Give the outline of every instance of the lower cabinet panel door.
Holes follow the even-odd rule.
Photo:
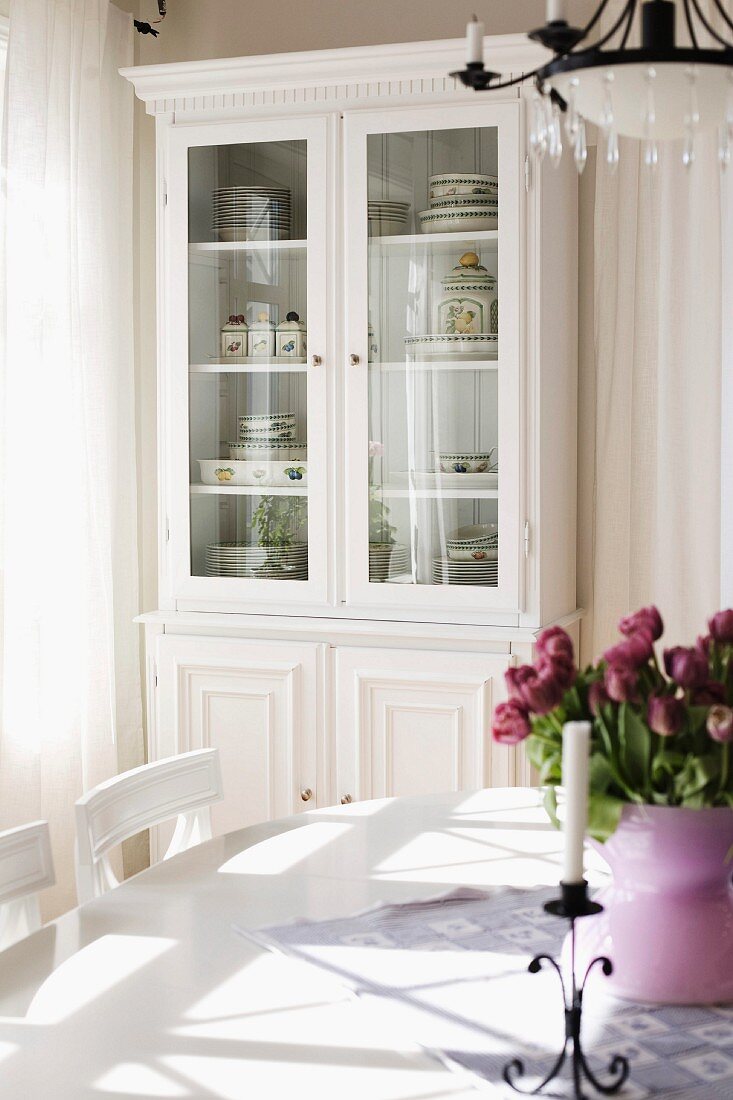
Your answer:
[[[322,688],[325,646],[315,643],[282,643],[167,635],[158,637],[157,660],[157,726],[150,750],[152,760],[203,747],[217,747],[220,752],[225,798],[212,808],[213,831],[217,834],[314,807],[318,799],[318,736],[322,721]],[[300,792],[310,789],[312,796],[304,801]]]
[[[335,654],[337,707],[335,724],[338,790],[340,797],[373,798],[452,791],[516,784],[515,751],[491,744],[489,728],[493,707],[505,696],[503,674],[511,661],[509,655],[482,655],[471,653],[340,647]]]

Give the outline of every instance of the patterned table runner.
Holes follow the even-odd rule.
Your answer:
[[[476,1082],[496,1096],[518,1096],[502,1084],[502,1068],[509,1059],[519,1056],[536,1084],[549,1068],[563,1042],[562,1000],[557,976],[548,969],[534,976],[527,973],[529,958],[543,951],[558,957],[567,924],[544,913],[542,904],[558,891],[499,888],[488,891],[462,889],[425,901],[383,906],[346,918],[313,922],[299,922],[243,934],[270,948],[305,959],[332,973],[360,997],[378,997],[380,1015],[390,1012],[395,1028],[451,1067],[471,1072]],[[625,1100],[664,1096],[676,1100],[733,1100],[733,1007],[648,1007],[612,998],[603,988],[604,978],[597,967],[588,982],[582,1036],[591,1067],[603,1081],[605,1067],[616,1052],[630,1058],[630,1079],[618,1095]],[[554,1096],[567,1095],[555,1081]]]

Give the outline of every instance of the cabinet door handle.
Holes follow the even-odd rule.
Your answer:
[[[350,366],[358,366],[360,362],[360,358],[358,354],[352,353],[349,358]]]
[[[313,796],[313,792],[310,788],[306,788],[301,790],[300,795],[301,799],[305,802],[309,801]]]
[[[353,798],[350,794],[346,794],[341,797],[340,802],[345,805],[353,802]]]
[[[313,367],[317,367],[322,365],[322,356],[314,354],[311,358],[311,363]]]

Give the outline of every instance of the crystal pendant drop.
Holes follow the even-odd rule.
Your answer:
[[[612,125],[608,131],[606,142],[606,162],[611,172],[614,172],[618,166],[619,160],[619,153],[618,136],[614,127]]]
[[[683,165],[688,168],[694,163],[695,158],[694,131],[688,131],[685,136],[683,148],[682,159]]]
[[[567,108],[565,122],[565,130],[570,144],[574,144],[577,136],[579,125],[579,118],[576,107],[576,95],[579,82],[577,78],[573,78],[570,82],[567,100]]]
[[[551,113],[549,129],[549,156],[554,167],[558,167],[561,161],[563,151],[562,134],[562,129],[560,117],[560,110],[557,104],[553,102],[551,105]]]
[[[530,144],[537,160],[541,161],[544,157],[547,150],[548,139],[546,117],[544,104],[538,91],[533,92],[533,120],[530,138]]]
[[[653,135],[656,117],[654,90],[654,83],[656,76],[656,70],[652,66],[646,72],[647,96],[644,118],[645,139],[643,149],[644,164],[651,169],[656,169],[658,162],[658,150],[657,143]]]
[[[579,121],[577,135],[575,143],[574,158],[578,173],[582,174],[586,164],[587,158],[587,148],[585,123],[582,117]]]
[[[649,138],[644,141],[644,162],[647,167],[651,169],[656,169],[658,165],[658,149],[657,142],[653,139]]]
[[[613,126],[614,120],[613,102],[611,89],[614,81],[614,73],[609,71],[605,74],[603,79],[604,93],[604,101],[600,119],[600,125],[602,130],[606,132]]]
[[[699,114],[697,90],[697,71],[695,66],[687,66],[686,71],[686,77],[688,82],[687,105],[684,121],[685,131],[682,159],[684,167],[691,167],[695,159],[695,136],[700,118]]]

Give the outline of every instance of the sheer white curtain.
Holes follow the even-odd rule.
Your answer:
[[[5,238],[1,264],[5,345],[2,369],[1,443],[2,725],[0,732],[0,825],[5,827],[36,818],[49,819],[59,882],[46,910],[55,913],[75,903],[73,879],[74,800],[89,786],[143,759],[137,630],[132,621],[138,610],[132,316],[132,93],[116,69],[132,61],[132,20],[107,0],[19,0],[12,4],[5,111]]]
[[[660,165],[652,172],[643,163],[639,142],[621,141],[619,168],[613,173],[605,162],[602,136],[597,150],[594,222],[594,357],[581,376],[581,408],[595,420],[595,432],[581,430],[580,475],[586,484],[580,500],[580,598],[590,611],[582,630],[584,657],[591,660],[614,638],[619,617],[644,603],[657,602],[675,642],[692,642],[720,601],[721,509],[721,399],[723,327],[731,305],[722,301],[722,270],[731,263],[733,244],[724,228],[733,199],[733,168],[720,176],[715,132],[700,135],[695,163],[688,169],[681,164],[681,143],[660,144]]]

